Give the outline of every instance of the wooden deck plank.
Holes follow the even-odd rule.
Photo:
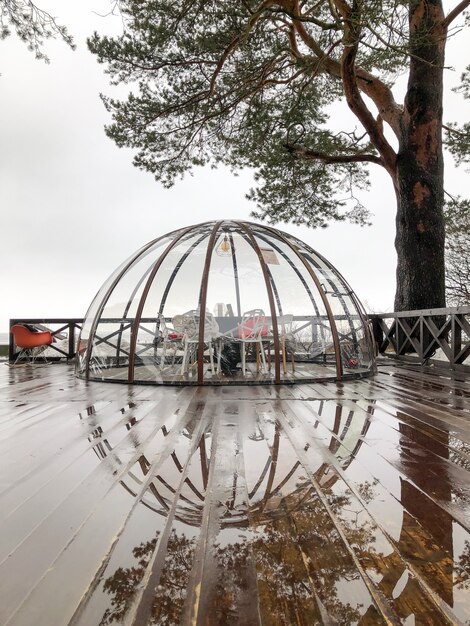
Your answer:
[[[15,626],[127,624],[244,625],[383,624],[466,624],[470,616],[470,380],[463,375],[387,362],[373,378],[332,383],[318,382],[292,386],[160,387],[89,383],[76,379],[68,366],[0,368],[0,623]]]
[[[212,421],[212,436],[210,460],[207,481],[207,493],[201,518],[201,534],[195,555],[195,564],[189,581],[182,622],[207,625],[231,622],[245,626],[260,624],[256,577],[249,532],[238,524],[236,535],[233,531],[234,522],[246,516],[249,504],[246,483],[243,479],[242,437],[240,436],[238,404],[226,406],[221,419]],[[240,561],[236,568],[231,561],[234,557]]]

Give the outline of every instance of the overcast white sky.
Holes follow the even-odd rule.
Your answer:
[[[38,3],[68,26],[76,41],[77,50],[73,53],[61,41],[46,42],[46,51],[51,60],[49,66],[35,59],[22,43],[12,37],[0,43],[0,205],[1,226],[0,263],[0,332],[8,332],[8,319],[15,317],[82,317],[98,288],[117,265],[146,242],[177,227],[223,217],[247,219],[253,207],[244,197],[252,182],[250,171],[235,177],[226,170],[199,170],[169,190],[163,189],[150,175],[133,168],[131,152],[117,148],[104,134],[103,125],[110,120],[99,98],[99,92],[112,93],[104,69],[87,50],[85,40],[95,29],[110,34],[119,30],[119,18],[98,16],[109,11],[109,0],[83,0],[76,2],[42,0]],[[391,183],[379,167],[372,172],[372,190],[360,197],[374,214],[372,227],[361,228],[347,224],[333,224],[324,231],[279,224],[279,228],[297,235],[327,257],[347,279],[368,309],[378,312],[392,310],[395,285],[394,219],[395,205]],[[468,185],[468,173],[455,173],[449,164],[449,190],[462,193]],[[454,44],[461,54],[470,44],[461,36]],[[468,120],[461,103],[453,105]]]

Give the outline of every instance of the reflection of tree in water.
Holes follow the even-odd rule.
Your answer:
[[[464,548],[458,559],[455,569],[456,579],[456,583],[460,589],[470,590],[470,542],[466,539],[464,546]]]
[[[165,562],[153,603],[149,623],[161,626],[173,626],[180,623],[180,618],[187,592],[189,575],[191,570],[196,544],[196,539],[187,537],[184,533],[178,534],[173,528],[168,541]]]
[[[195,547],[195,539],[189,539],[183,534],[179,535],[173,530],[168,542],[165,564],[154,599],[149,624],[157,624],[161,626],[173,626],[179,623],[188,587],[188,580],[192,565]],[[133,555],[138,561],[137,567],[119,568],[105,581],[104,590],[113,597],[111,601],[112,608],[107,608],[99,625],[103,626],[122,621],[131,605],[157,543],[157,538],[133,549]],[[233,612],[233,598],[228,590],[245,582],[241,579],[237,580],[237,573],[242,570],[247,561],[249,550],[246,544],[236,543],[223,549],[216,547],[216,554],[224,568],[224,580],[218,583],[218,589],[226,592],[220,595],[223,601],[219,603],[218,614],[226,618],[225,624],[231,623],[230,617]]]
[[[248,585],[247,571],[249,567],[251,556],[250,542],[240,541],[222,547],[215,543],[211,550],[214,565],[215,581],[210,596],[209,603],[206,607],[206,612],[216,616],[215,622],[229,626],[240,624],[239,619],[237,596],[241,593],[246,592]]]
[[[339,593],[341,585],[360,578],[353,560],[346,554],[341,536],[331,526],[331,518],[312,488],[305,485],[303,495],[298,492],[285,497],[269,522],[265,518],[254,529],[251,535],[246,535],[239,541],[222,546],[216,543],[208,547],[213,568],[207,608],[218,623],[235,626],[239,621],[237,598],[245,593],[250,579],[247,573],[252,563],[256,571],[256,582],[263,622],[268,626],[299,623],[308,626],[318,621],[317,600],[337,624],[354,624],[362,617],[361,604],[352,604],[344,601]],[[196,547],[196,539],[187,537],[173,530],[168,541],[165,562],[153,602],[149,623],[164,626],[173,626],[180,623]],[[122,621],[134,598],[157,543],[155,539],[133,549],[133,555],[137,562],[136,567],[119,568],[105,581],[104,590],[112,596],[111,607],[106,610],[100,623],[103,626]],[[366,525],[351,524],[347,538],[354,544],[370,554],[374,537]],[[330,493],[329,497],[333,512],[338,512],[351,504],[347,497],[333,497]],[[300,500],[303,506],[295,507]]]
[[[402,527],[399,542],[400,552],[413,559],[414,566],[430,587],[449,607],[454,607],[453,574],[454,567],[453,518],[439,503],[450,503],[460,492],[450,477],[448,461],[449,457],[449,433],[442,431],[437,433],[429,427],[422,425],[419,431],[402,422],[399,427],[400,437],[400,467],[407,478],[401,478],[401,502],[404,508]],[[421,470],[428,465],[434,469],[432,475]],[[426,493],[431,493],[433,497],[426,497]],[[421,489],[416,489],[415,484]]]
[[[315,623],[317,610],[312,600],[312,585],[318,598],[338,624],[354,624],[360,617],[360,605],[354,606],[338,598],[338,582],[356,580],[360,577],[352,560],[344,558],[344,546],[338,533],[332,532],[324,535],[322,530],[332,525],[325,509],[312,498],[301,510],[292,515],[287,515],[266,526],[253,543],[252,549],[255,556],[258,581],[258,589],[263,609],[263,623],[273,624]],[[304,616],[305,620],[299,623],[299,615]]]
[[[168,542],[167,560],[170,567],[164,567],[159,585],[163,592],[157,592],[158,602],[154,602],[152,610],[152,619],[151,624],[158,624],[162,626],[177,624],[179,619],[186,595],[188,578],[192,563],[195,544],[195,540],[187,538],[184,534],[179,535],[173,530]],[[138,561],[136,566],[124,569],[120,567],[104,582],[104,591],[113,597],[110,603],[112,608],[107,608],[99,625],[103,626],[122,621],[131,605],[157,544],[158,534],[153,540],[141,544],[133,549],[133,555]]]
[[[138,559],[137,566],[126,568],[119,567],[112,576],[106,579],[104,586],[104,591],[109,594],[114,596],[110,603],[112,608],[107,608],[100,622],[100,626],[105,626],[122,620],[130,606],[136,590],[139,584],[143,578],[152,553],[155,548],[157,541],[158,534],[152,541],[141,544],[133,549],[133,556]]]

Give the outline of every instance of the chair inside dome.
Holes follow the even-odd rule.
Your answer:
[[[357,298],[343,277],[320,255],[295,237],[268,226],[247,222],[226,220],[206,223],[177,230],[150,242],[121,265],[103,285],[88,310],[80,337],[76,365],[76,375],[91,380],[153,384],[238,384],[311,382],[363,376],[372,373],[374,366],[373,345],[365,314]]]

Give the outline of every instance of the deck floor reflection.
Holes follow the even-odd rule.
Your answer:
[[[180,384],[197,384],[198,378],[197,363],[193,363],[185,373],[181,374],[181,365],[169,365],[164,368],[153,364],[141,365],[135,368],[134,379],[137,383]],[[275,375],[274,364],[265,372],[253,362],[247,362],[244,375],[239,367],[232,373],[227,375],[221,372],[212,374],[210,363],[204,363],[204,382],[209,384],[228,385],[274,383]],[[281,366],[281,381],[286,383],[303,381],[310,382],[336,380],[337,374],[334,364],[296,362],[294,369],[291,362],[285,372]],[[106,379],[119,382],[128,380],[128,366],[119,368],[96,369],[92,376],[96,380]],[[370,372],[366,367],[357,367],[344,368],[344,376],[352,378],[366,375]]]
[[[447,375],[431,369],[396,366],[382,364],[374,379],[275,387],[152,387],[85,383],[74,378],[70,366],[0,368],[0,624],[32,626],[70,624],[85,626],[120,624],[196,625],[435,624],[470,624],[470,383],[461,375]]]

